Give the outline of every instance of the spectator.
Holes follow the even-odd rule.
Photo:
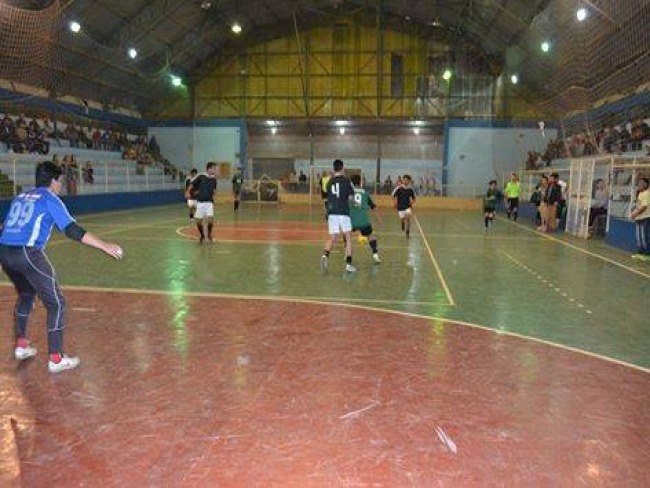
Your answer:
[[[608,211],[609,199],[609,193],[607,189],[605,181],[601,178],[600,178],[595,181],[594,196],[591,203],[589,222],[589,227],[593,227],[596,218],[600,215],[606,215]]]
[[[92,185],[94,184],[94,169],[91,162],[87,161],[84,166],[83,172],[84,182],[84,183]]]

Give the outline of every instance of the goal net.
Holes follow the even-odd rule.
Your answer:
[[[243,203],[274,204],[279,205],[280,201],[281,186],[278,181],[265,176],[260,177],[262,178],[244,180],[240,192],[240,201]]]

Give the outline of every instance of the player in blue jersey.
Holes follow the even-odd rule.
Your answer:
[[[49,360],[47,369],[54,373],[74,368],[79,365],[79,358],[66,355],[63,351],[63,332],[65,328],[65,301],[58,284],[54,270],[44,251],[54,226],[68,237],[89,246],[99,249],[116,259],[122,258],[123,252],[119,245],[104,242],[78,225],[58,196],[62,188],[61,169],[52,162],[46,161],[37,165],[35,188],[14,198],[5,219],[0,240],[0,264],[14,285],[18,295],[15,311],[15,329],[16,343],[14,353],[16,359],[23,360],[35,355],[38,351],[27,341],[27,322],[37,296],[42,300],[47,311],[47,325]]]

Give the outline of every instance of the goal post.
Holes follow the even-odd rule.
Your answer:
[[[279,204],[281,200],[281,186],[279,181],[264,176],[257,179],[247,179],[242,182],[242,186],[240,192],[240,199],[241,203],[275,204]]]

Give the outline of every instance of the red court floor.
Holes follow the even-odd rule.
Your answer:
[[[650,404],[650,376],[646,372],[569,350],[472,327],[390,312],[332,305],[163,294],[67,291],[70,307],[66,349],[82,358],[81,368],[57,376],[47,373],[42,308],[36,309],[31,335],[41,351],[35,359],[18,365],[5,351],[0,360],[0,486],[388,486],[650,486]],[[12,292],[3,287],[0,301],[3,323],[11,321]],[[0,327],[0,343],[11,343],[11,330]]]

